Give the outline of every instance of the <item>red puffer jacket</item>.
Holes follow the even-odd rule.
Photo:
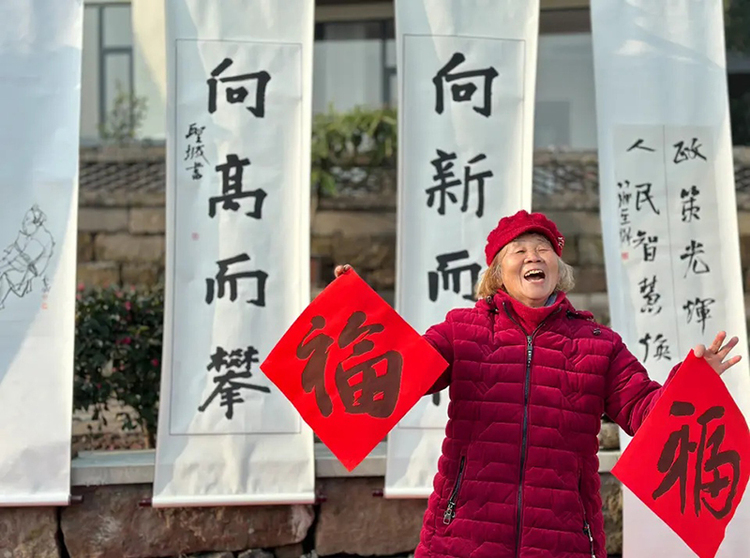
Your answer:
[[[661,393],[661,385],[649,379],[645,370],[614,331],[594,322],[592,313],[576,311],[561,292],[553,306],[524,312],[521,305],[503,292],[479,301],[473,309],[452,310],[444,322],[430,328],[424,336],[451,364],[432,391],[450,386],[449,418],[439,463],[415,558],[606,558],[597,452],[601,416],[605,413],[632,435],[638,428]],[[540,312],[547,316],[539,324],[533,321]]]

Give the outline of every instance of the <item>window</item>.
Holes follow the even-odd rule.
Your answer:
[[[395,105],[397,94],[395,83],[396,67],[394,21],[384,20],[320,23],[316,25],[315,34],[313,80],[313,111],[324,112],[331,106],[338,111],[346,111],[358,106],[377,107]]]
[[[592,38],[590,32],[582,33],[566,33],[544,34],[539,36],[534,129],[534,145],[536,149],[560,148],[593,150],[597,148],[596,113]]]
[[[542,32],[539,39],[535,112],[535,148],[561,147],[573,149],[596,149],[596,130],[592,40],[588,25],[588,10],[543,12]],[[327,111],[330,105],[337,111],[347,111],[358,105],[371,107],[396,106],[398,102],[396,45],[394,19],[387,20],[320,23],[316,25],[313,78],[313,108],[315,112]]]
[[[133,44],[130,2],[109,1],[85,3],[84,23],[82,82],[81,131],[82,138],[89,141],[99,139],[99,127],[113,107],[115,100],[120,93],[130,95],[134,94],[133,77]]]

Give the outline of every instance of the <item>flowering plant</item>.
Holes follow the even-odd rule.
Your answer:
[[[76,321],[74,409],[92,410],[92,419],[107,421],[101,411],[108,410],[109,401],[116,400],[126,408],[115,415],[125,430],[142,429],[150,447],[154,446],[158,412],[163,326],[163,291],[159,288],[143,290],[114,288],[85,290],[80,286],[77,296]]]

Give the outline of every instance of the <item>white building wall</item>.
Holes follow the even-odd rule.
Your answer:
[[[136,95],[145,97],[147,101],[146,117],[139,134],[139,138],[160,141],[165,140],[166,82],[166,60],[165,13],[164,0],[132,0],[133,49],[134,63],[134,79]]]
[[[539,42],[535,139],[536,148],[596,149],[595,101],[591,37],[589,33],[542,35]],[[347,21],[326,28],[326,40],[315,42],[313,81],[313,111],[322,113],[332,106],[339,111],[345,111],[359,105],[374,108],[382,105],[384,92],[383,79],[391,83],[390,102],[396,104],[395,78],[385,75],[383,69],[383,47],[380,39],[365,39],[363,22]],[[136,95],[147,99],[146,118],[140,130],[139,138],[162,142],[165,137],[166,64],[164,22],[164,0],[131,0],[134,89]],[[98,135],[98,65],[94,48],[98,41],[98,22],[85,20],[83,89],[82,134],[86,138]],[[387,40],[385,63],[391,67],[395,61],[393,40]]]

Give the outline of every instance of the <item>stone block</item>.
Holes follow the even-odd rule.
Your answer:
[[[165,254],[165,244],[164,237],[160,235],[141,235],[137,236],[126,234],[98,234],[95,240],[95,251],[96,259],[102,261],[135,262],[148,262],[164,264]]]
[[[565,245],[563,249],[562,258],[567,264],[574,266],[579,264],[580,260],[578,246],[578,236],[571,235],[566,237]]]
[[[312,219],[311,226],[312,234],[316,236],[329,236],[339,233],[348,236],[365,236],[396,235],[396,211],[351,211],[329,210],[318,210]]]
[[[320,255],[311,255],[310,260],[310,282],[311,286],[320,287],[324,287],[334,279],[334,266],[330,256]]]
[[[61,554],[57,538],[58,525],[56,508],[22,507],[24,508],[0,508],[0,558],[60,558]]]
[[[608,554],[612,554],[621,555],[623,546],[623,505],[621,485],[619,481],[611,474],[601,474],[601,494],[603,505],[604,527],[606,535],[606,549]]]
[[[298,543],[293,545],[286,545],[275,549],[275,554],[276,558],[301,558],[305,555],[304,550],[302,543]]]
[[[237,558],[275,558],[274,553],[266,550],[260,549],[254,549],[250,550],[244,551],[237,555]]]
[[[124,231],[128,231],[128,210],[125,208],[80,207],[78,215],[78,230],[81,232],[107,232],[111,233]]]
[[[374,236],[370,237],[348,236],[341,234],[336,234],[332,239],[332,260],[335,265],[347,263],[353,266],[357,273],[376,290],[385,289],[393,289],[395,280],[395,236]]]
[[[79,232],[77,239],[77,262],[87,262],[94,259],[94,238],[92,234]]]
[[[619,428],[616,424],[608,422],[603,422],[601,426],[601,430],[599,434],[599,444],[600,448],[606,450],[619,449]]]
[[[741,262],[742,268],[750,268],[750,235],[744,235],[740,237],[740,252]]]
[[[120,274],[119,265],[114,262],[86,262],[77,264],[77,284],[82,284],[87,287],[107,287],[120,284]]]
[[[164,207],[149,207],[137,208],[130,209],[129,220],[129,231],[134,234],[147,234],[164,233],[166,225],[166,215]]]
[[[589,265],[602,266],[604,265],[604,256],[602,238],[601,236],[587,235],[583,235],[578,238],[578,248],[579,264],[583,266]]]
[[[312,234],[310,241],[310,254],[316,256],[329,256],[333,253],[332,242],[332,236],[322,236]]]
[[[575,286],[573,292],[578,293],[599,293],[607,291],[606,279],[606,275],[604,267],[596,266],[580,266],[575,269]]]
[[[63,508],[61,512],[61,528],[70,558],[139,558],[149,556],[177,556],[183,554],[206,552],[237,551],[250,548],[269,548],[297,543],[305,539],[315,516],[311,505],[202,507],[186,508],[144,508],[137,506],[140,501],[151,496],[152,489],[150,485],[120,485],[83,488],[84,502],[79,505]]]
[[[567,239],[572,236],[585,235],[601,235],[601,220],[598,211],[574,211],[566,210],[560,203],[559,209],[551,211],[545,211],[545,215],[549,218],[554,221],[560,231]]]
[[[738,211],[737,218],[738,216],[738,229],[740,236],[750,235],[750,211]],[[750,208],[750,196],[745,193],[745,196],[741,196],[747,199],[745,204],[749,210]],[[742,206],[740,201],[740,197],[738,194],[738,206]]]
[[[139,263],[126,263],[122,265],[121,280],[123,285],[142,285],[151,286],[156,284],[163,280],[163,269],[159,264]]]
[[[413,551],[417,547],[423,517],[427,504],[426,500],[401,499],[389,500],[373,496],[373,491],[382,489],[383,478],[339,478],[324,480],[321,484],[322,493],[326,495],[326,501],[321,504],[315,534],[315,549],[320,556],[328,556],[340,553],[368,556],[385,556]]]

